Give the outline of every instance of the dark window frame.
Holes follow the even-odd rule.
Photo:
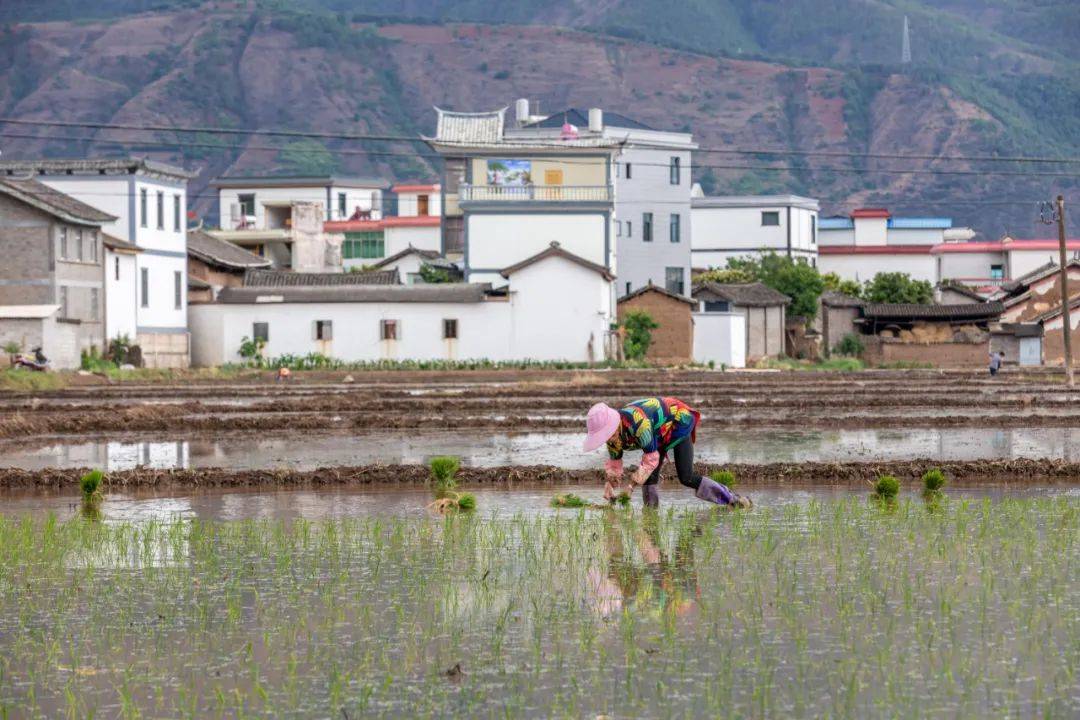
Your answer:
[[[669,266],[665,268],[665,289],[669,292],[683,296],[685,289],[685,268]],[[672,282],[671,276],[673,271],[678,271],[679,277],[677,284]]]
[[[670,160],[669,175],[669,180],[671,185],[681,185],[681,158],[678,156],[672,156]]]
[[[174,271],[174,310],[183,310],[183,271]]]
[[[252,339],[256,341],[269,342],[269,321],[254,321],[252,324]]]
[[[243,193],[237,195],[237,199],[241,216],[256,216],[256,193]],[[246,208],[250,209],[250,213],[245,211]]]
[[[443,318],[443,339],[446,340],[454,339],[455,340],[459,338],[458,318]]]
[[[380,322],[380,340],[385,341],[398,340],[400,327],[398,319],[382,319]]]
[[[677,213],[672,213],[670,217],[669,230],[669,241],[674,244],[681,242],[681,215]]]
[[[162,191],[156,191],[157,226],[158,230],[165,230],[165,219],[164,215],[165,211],[164,206],[164,201],[165,193]]]
[[[149,308],[149,275],[148,268],[144,267],[140,269],[141,308]]]
[[[643,242],[653,242],[653,212],[644,212],[642,222],[642,238]]]
[[[315,320],[313,329],[314,335],[314,339],[320,341],[329,341],[333,340],[333,320]]]
[[[780,227],[780,211],[761,211],[761,227]],[[775,222],[770,221],[775,219]]]
[[[148,188],[140,188],[140,227],[147,228],[148,226]]]
[[[182,217],[181,206],[181,196],[178,194],[173,194],[173,206],[174,232],[181,232],[182,228],[181,215]]]

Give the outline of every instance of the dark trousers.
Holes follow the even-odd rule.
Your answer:
[[[693,473],[693,445],[690,439],[686,438],[672,449],[678,479],[681,484],[696,491],[701,483],[702,477]],[[649,486],[657,484],[660,479],[660,474],[666,460],[667,452],[660,454],[660,463],[643,485]]]

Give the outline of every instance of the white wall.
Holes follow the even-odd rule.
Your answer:
[[[932,283],[936,282],[936,257],[927,253],[918,255],[896,254],[870,254],[820,255],[818,261],[818,267],[821,273],[834,272],[842,278],[863,282],[872,279],[878,272],[896,272],[907,273],[915,280],[926,280]]]
[[[712,362],[717,366],[723,365],[734,368],[745,368],[746,360],[745,354],[746,346],[746,317],[741,313],[713,313],[695,312],[693,316],[694,328],[694,361],[703,364]]]
[[[955,279],[961,280],[970,279],[978,279],[985,280],[991,278],[991,266],[996,264],[1005,265],[1004,254],[997,252],[981,252],[977,253],[942,253],[938,254],[940,270],[938,280]]]
[[[578,214],[564,213],[554,214],[482,214],[472,213],[466,216],[468,239],[467,255],[470,281],[507,284],[496,272],[528,258],[548,248],[553,241],[559,242],[564,250],[597,264],[605,265],[605,219],[602,213]],[[480,271],[482,279],[472,277],[475,271]]]
[[[868,246],[883,245],[887,244],[887,218],[855,218],[854,223],[855,227],[854,232],[854,244],[858,246]]]
[[[219,188],[219,224],[222,229],[237,229],[232,213],[234,204],[239,209],[239,195],[255,194],[256,229],[267,229],[265,203],[309,202],[318,204],[323,209],[323,217],[329,220],[342,220],[350,218],[357,206],[364,210],[373,210],[372,219],[381,218],[381,189],[351,188],[332,186],[330,190],[331,207],[327,210],[327,186],[289,187]],[[338,208],[338,193],[346,193],[346,215],[341,217]]]
[[[431,250],[441,253],[441,226],[424,227],[390,226],[384,229],[385,249],[385,256],[389,257],[411,246],[418,249]]]
[[[819,229],[818,236],[819,246],[849,246],[854,245],[854,229],[846,228],[848,229]]]
[[[117,253],[105,248],[105,329],[107,341],[125,335],[134,342],[137,335],[137,310],[138,306],[137,259],[135,255],[128,253]]]
[[[892,245],[935,245],[944,242],[944,229],[889,228],[887,232],[887,244]]]
[[[441,216],[441,191],[437,189],[432,191],[423,193],[415,192],[403,192],[397,194],[398,200],[397,214],[400,216],[413,217],[419,215],[418,208],[419,206],[418,197],[423,194],[428,196],[428,209],[427,216]]]
[[[1006,248],[1009,257],[1008,264],[1009,278],[1016,279],[1051,262],[1057,264],[1059,259],[1059,251],[1055,250],[1021,251]],[[1068,253],[1069,257],[1074,257],[1075,253]]]
[[[603,360],[605,334],[612,321],[611,284],[597,273],[563,258],[553,257],[525,268],[513,274],[510,279],[511,306],[513,310],[511,351],[515,359],[564,359],[576,361]],[[593,351],[591,359],[588,350],[591,338]]]

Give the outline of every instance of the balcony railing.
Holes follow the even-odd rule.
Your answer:
[[[612,185],[588,186],[558,185],[534,185],[514,186],[480,185],[461,184],[459,188],[460,202],[610,202],[613,197]]]

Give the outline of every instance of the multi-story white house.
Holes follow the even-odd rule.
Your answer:
[[[412,249],[437,256],[443,256],[441,225],[441,187],[437,184],[394,185],[392,190],[396,212],[376,219],[360,219],[325,222],[324,229],[334,245],[341,248],[342,265],[346,269],[376,264]]]
[[[818,234],[817,229],[819,205],[817,200],[793,195],[763,196],[704,196],[696,186],[691,211],[692,241],[692,261],[695,268],[724,268],[730,258],[748,258],[770,253],[802,260],[814,266],[818,265]]]
[[[324,220],[335,221],[354,219],[379,219],[383,213],[383,194],[390,184],[381,178],[324,176],[320,177],[267,176],[226,176],[214,180],[210,185],[218,190],[219,208],[219,225],[222,230],[263,230],[286,229],[291,226],[291,207],[295,202],[312,203],[321,207]]]
[[[606,139],[620,143],[620,152],[613,160],[610,180],[614,194],[614,243],[618,260],[618,294],[625,295],[650,283],[678,294],[689,295],[692,241],[691,204],[691,156],[696,146],[690,133],[655,129],[634,119],[598,108],[569,108],[544,117],[531,116],[528,99],[515,102],[516,122],[505,130],[504,138],[508,143],[517,140],[560,142],[569,137]]]
[[[187,367],[189,360],[189,339],[187,323],[186,233],[187,181],[194,175],[180,168],[147,159],[123,159],[10,161],[0,163],[0,172],[9,175],[31,174],[46,185],[67,194],[116,218],[102,227],[104,233],[135,248],[106,243],[105,280],[106,304],[106,333],[109,340],[125,334],[141,346],[145,363],[150,367]],[[137,304],[133,318],[130,302],[125,297]]]

